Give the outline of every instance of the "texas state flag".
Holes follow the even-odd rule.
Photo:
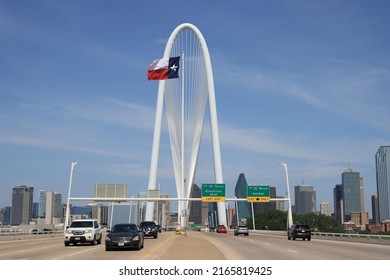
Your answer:
[[[179,57],[175,57],[163,58],[155,60],[149,65],[148,70],[148,80],[163,80],[175,78],[178,78],[178,76],[180,56]]]

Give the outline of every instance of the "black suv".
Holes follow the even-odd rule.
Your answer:
[[[157,224],[153,221],[144,221],[140,223],[140,230],[141,228],[145,236],[152,236],[156,239],[158,236],[159,229],[158,228]]]
[[[292,240],[294,240],[297,238],[302,238],[302,240],[308,239],[306,240],[310,241],[311,239],[311,230],[308,224],[293,224],[287,233],[288,240],[294,239]]]

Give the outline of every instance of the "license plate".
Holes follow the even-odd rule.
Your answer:
[[[305,231],[306,230],[302,230],[303,234]]]
[[[124,246],[124,242],[118,242],[118,246]]]
[[[80,240],[80,237],[76,237],[75,240]]]

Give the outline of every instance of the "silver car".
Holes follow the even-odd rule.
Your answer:
[[[247,226],[245,225],[240,225],[236,227],[234,231],[234,235],[237,236],[240,234],[244,234],[246,236],[250,235],[249,234],[249,230]]]

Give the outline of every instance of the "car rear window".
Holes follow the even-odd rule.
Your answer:
[[[297,225],[297,228],[304,229],[309,229],[311,228],[307,225]]]
[[[141,222],[140,226],[156,226],[155,222]]]
[[[119,232],[126,232],[137,231],[137,227],[134,225],[130,225],[130,224],[128,225],[116,225],[112,228],[112,232],[114,233]]]
[[[76,221],[72,222],[72,223],[70,227],[75,228],[82,228],[93,227],[93,222],[91,221]]]

